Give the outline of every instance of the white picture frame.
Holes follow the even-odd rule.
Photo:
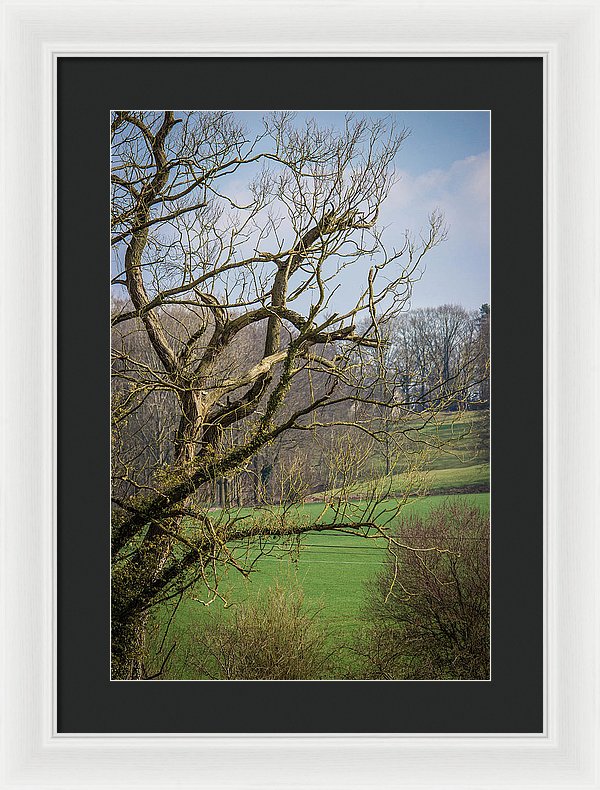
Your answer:
[[[3,366],[1,493],[2,687],[1,788],[101,787],[316,788],[468,787],[521,788],[600,788],[599,540],[600,484],[598,396],[600,323],[599,284],[600,179],[598,133],[600,98],[600,6],[593,0],[579,2],[475,0],[416,3],[395,1],[320,3],[316,0],[275,5],[268,0],[211,2],[40,2],[4,0],[2,6],[2,271],[1,306]],[[317,735],[59,735],[55,725],[56,341],[56,165],[55,110],[57,57],[72,55],[164,55],[541,56],[545,67],[545,579],[545,725],[543,734],[525,735]]]

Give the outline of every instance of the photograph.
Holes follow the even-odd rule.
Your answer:
[[[491,681],[491,507],[490,415],[492,407],[491,178],[492,111],[478,110],[111,110],[110,127],[111,610],[110,680],[205,681],[227,680]]]
[[[438,790],[444,788],[600,790],[599,602],[600,422],[592,404],[600,383],[599,220],[600,4],[592,0],[489,0],[356,3],[291,0],[283,11],[269,0],[196,3],[9,0],[0,0],[2,237],[3,447],[0,502],[2,620],[0,790],[226,788],[230,790]]]

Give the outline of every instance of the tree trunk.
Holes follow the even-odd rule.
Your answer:
[[[138,680],[143,678],[143,662],[146,650],[146,632],[148,613],[139,613],[123,620],[113,616],[111,626],[112,651],[111,666],[111,679],[123,679]]]
[[[155,525],[151,525],[139,549],[118,569],[113,569],[112,577],[111,600],[112,659],[111,668],[112,679],[141,679],[143,675],[143,665],[146,649],[146,632],[153,587],[166,563],[171,551],[173,538]],[[176,534],[180,527],[180,520],[173,520],[167,525],[170,532]]]
[[[170,520],[166,525],[168,534],[155,523],[150,524],[138,550],[125,562],[119,570],[113,569],[111,602],[113,654],[112,677],[116,678],[139,679],[143,677],[143,662],[146,644],[146,630],[148,619],[148,607],[153,597],[148,591],[158,579],[170,555],[173,543],[181,528],[182,518]],[[180,394],[181,418],[176,444],[175,465],[184,465],[195,458],[198,447],[198,440],[203,422],[204,408],[200,396],[191,389]],[[223,505],[226,494],[221,480],[219,503]]]

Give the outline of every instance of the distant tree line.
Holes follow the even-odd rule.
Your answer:
[[[360,445],[368,441],[357,426],[367,419],[371,426],[381,411],[383,434],[389,421],[428,409],[451,411],[489,408],[489,369],[490,305],[484,304],[477,312],[453,304],[421,308],[402,313],[381,328],[384,335],[377,352],[362,353],[360,382],[350,377],[337,388],[343,396],[321,410],[320,423],[309,433],[301,431],[281,436],[255,454],[242,472],[217,478],[200,488],[197,496],[219,508],[295,500],[336,485],[336,472],[329,467],[337,445],[343,440],[346,452],[350,441]],[[114,437],[119,446],[112,456],[122,475],[116,475],[118,496],[131,495],[137,488],[152,484],[157,468],[172,464],[179,419],[178,399],[171,388],[151,387],[139,404],[118,427]],[[113,403],[125,406],[134,390],[139,398],[138,367],[141,377],[159,363],[145,331],[137,325],[117,324],[113,329]],[[237,343],[228,347],[220,360],[223,375],[239,366],[260,359],[267,329],[265,322],[251,325],[240,332]],[[286,403],[290,414],[324,386],[328,377],[323,372],[306,370],[295,377]],[[190,313],[175,307],[162,311],[162,319],[173,340],[183,345]],[[247,427],[243,418],[221,437],[221,442],[233,446],[242,438]],[[335,361],[335,343],[319,348],[322,357]],[[114,301],[115,314],[120,314],[127,308],[123,302]],[[373,397],[363,398],[367,389]]]
[[[403,406],[420,410],[441,403],[446,410],[489,408],[489,363],[490,305],[485,303],[478,311],[469,311],[458,305],[446,304],[441,306],[416,309],[396,317],[389,328],[387,351],[390,367],[395,372],[396,396]]]

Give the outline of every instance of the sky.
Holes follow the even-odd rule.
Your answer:
[[[427,217],[436,208],[443,212],[448,230],[447,241],[428,253],[424,274],[414,288],[411,306],[416,308],[451,303],[474,309],[491,300],[490,293],[490,115],[488,111],[386,111],[382,112],[357,112],[356,115],[396,119],[399,126],[409,127],[410,133],[396,157],[395,163],[400,180],[393,188],[382,209],[381,221],[386,227],[386,238],[389,246],[401,246],[405,229],[416,235],[427,228]],[[306,117],[314,117],[322,124],[342,128],[345,112],[302,112],[297,113],[298,122],[303,122]],[[262,112],[237,112],[251,132],[261,129]]]
[[[385,226],[386,249],[403,248],[405,231],[418,238],[420,231],[427,232],[429,215],[436,209],[443,213],[447,230],[447,239],[425,255],[423,275],[414,285],[409,307],[415,308],[457,303],[468,309],[477,309],[484,303],[491,302],[490,285],[490,112],[485,111],[447,111],[355,112],[356,116],[393,119],[399,128],[406,127],[411,131],[396,156],[394,164],[399,178],[383,205],[379,224]],[[297,111],[296,122],[302,126],[307,118],[315,118],[320,125],[343,129],[346,113],[341,111]],[[353,303],[364,284],[348,276],[335,295],[334,309]],[[270,111],[233,111],[243,123],[250,138],[263,131],[262,117]],[[248,183],[248,173],[243,173],[239,184],[235,184],[236,176],[230,176],[234,193],[240,191],[240,203]]]

